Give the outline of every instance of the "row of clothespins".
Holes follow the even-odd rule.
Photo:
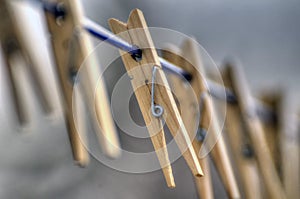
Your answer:
[[[84,128],[78,127],[73,117],[75,113],[78,122],[84,121],[80,114],[73,109],[73,92],[77,74],[83,61],[89,54],[93,47],[88,37],[88,33],[119,48],[126,69],[131,79],[132,86],[164,175],[168,187],[175,187],[175,183],[167,149],[162,120],[166,123],[190,169],[194,176],[196,185],[200,198],[214,198],[212,180],[210,173],[209,158],[213,160],[229,197],[236,198],[295,198],[299,197],[299,143],[297,139],[299,119],[296,113],[284,112],[283,108],[278,109],[281,101],[277,98],[255,100],[249,89],[241,68],[228,63],[222,68],[222,77],[226,88],[220,86],[222,82],[214,83],[206,72],[202,62],[197,43],[194,39],[186,39],[180,47],[171,46],[161,50],[162,58],[158,56],[142,12],[136,9],[131,12],[127,23],[114,19],[109,19],[109,24],[113,33],[119,36],[113,37],[112,33],[84,17],[80,3],[73,0],[56,0],[43,2],[43,6],[49,30],[61,88],[63,95],[64,112],[74,158],[80,166],[86,166],[89,161],[89,155],[81,140],[85,137]],[[118,158],[121,154],[121,148],[117,132],[111,112],[105,84],[103,80],[97,85],[99,71],[96,57],[88,58],[85,64],[91,66],[86,68],[80,81],[82,86],[80,95],[87,103],[102,148],[107,157]],[[41,101],[46,112],[50,112],[52,107],[43,88],[43,82],[35,69],[39,67],[27,52],[29,47],[21,38],[22,33],[13,16],[8,1],[0,0],[1,15],[0,34],[1,43],[12,86],[12,92],[20,122],[26,122],[26,113],[14,83],[16,76],[13,72],[12,58],[17,53],[21,53],[30,67],[34,81],[40,93]],[[225,128],[221,129],[217,110],[212,96],[228,103]],[[196,112],[195,103],[187,91],[185,85],[188,80],[199,104],[202,104],[200,125],[195,129],[194,125]],[[198,154],[207,137],[218,141],[207,157],[200,158]],[[177,103],[169,87],[176,93]],[[168,81],[164,70],[169,70]]]

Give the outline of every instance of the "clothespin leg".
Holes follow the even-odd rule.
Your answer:
[[[28,113],[25,108],[24,105],[23,103],[22,105],[22,98],[20,95],[20,93],[16,84],[16,81],[18,81],[17,76],[18,75],[14,74],[13,69],[14,66],[11,64],[10,55],[9,55],[5,53],[4,56],[5,58],[6,56],[6,62],[7,70],[11,88],[11,93],[13,104],[15,108],[18,121],[21,125],[23,125],[28,122]]]

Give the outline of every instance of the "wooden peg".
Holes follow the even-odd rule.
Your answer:
[[[279,124],[280,106],[284,97],[283,98],[283,93],[277,90],[273,90],[269,91],[263,91],[261,95],[259,97],[264,105],[269,108],[269,110],[273,112],[275,116],[266,120],[262,120],[262,124],[264,132],[266,136],[267,143],[271,153],[272,158],[277,170],[277,171],[280,176],[281,170],[281,162],[280,141],[280,133]]]
[[[80,136],[85,136],[83,132],[78,132],[76,128],[75,122],[73,117],[74,111],[72,106],[73,90],[73,83],[71,79],[71,70],[77,71],[82,62],[84,58],[84,54],[80,54],[76,60],[77,66],[74,64],[73,68],[68,67],[69,51],[69,44],[71,43],[74,32],[76,25],[78,26],[80,20],[77,12],[76,12],[78,4],[77,1],[69,5],[67,1],[60,1],[60,3],[66,4],[65,7],[70,8],[68,11],[68,15],[64,18],[64,22],[60,21],[61,24],[59,24],[55,16],[51,13],[45,12],[49,31],[50,31],[53,49],[55,59],[59,76],[61,88],[63,92],[63,96],[64,100],[63,102],[64,112],[66,119],[68,131],[72,149],[74,160],[81,166],[86,166],[89,161],[89,157],[87,152],[81,140]],[[59,3],[58,1],[53,1],[53,3]]]
[[[299,171],[300,163],[299,155],[300,147],[299,149],[298,127],[299,123],[297,114],[296,113],[295,105],[287,94],[286,95],[280,90],[269,92],[264,92],[260,97],[265,104],[272,110],[276,117],[271,121],[263,123],[268,145],[274,162],[278,173],[281,178],[286,194],[287,198],[297,198],[300,194],[298,187],[296,186],[300,184],[300,175]]]
[[[184,68],[183,69],[191,74],[193,74],[193,78],[190,84],[193,89],[193,91],[198,98],[197,104],[203,103],[203,109],[201,113],[201,119],[199,129],[209,129],[210,123],[212,126],[210,133],[214,136],[216,136],[218,131],[218,122],[216,117],[214,108],[213,104],[211,100],[208,96],[200,97],[208,93],[205,83],[206,74],[202,63],[199,50],[195,40],[189,39],[184,41],[181,47],[181,55],[176,59],[177,55],[173,53],[173,55],[168,51],[169,56],[164,58],[173,63],[172,60],[182,60],[175,64]],[[213,159],[217,167],[223,181],[225,187],[230,198],[240,198],[240,194],[232,168],[227,151],[223,138],[219,138],[219,139],[212,152]],[[181,95],[183,104],[187,104],[191,97],[183,97],[187,95],[184,91],[184,89],[181,81],[181,88],[177,91],[183,95]],[[193,141],[193,145],[196,151],[199,152],[201,147],[202,143],[196,140]],[[185,109],[190,109],[186,112],[195,112],[195,108],[190,105],[185,107]],[[189,125],[185,125],[190,127],[193,120],[191,116],[185,115],[188,119]],[[172,82],[173,85],[177,81],[176,85],[178,85],[179,78]]]
[[[155,66],[158,68],[156,76],[156,80],[155,89],[155,93],[154,102],[164,108],[163,116],[170,131],[173,136],[193,174],[197,176],[202,176],[203,174],[200,165],[188,134],[186,130],[174,99],[169,87],[166,77],[162,70],[155,48],[142,12],[136,8],[130,15],[127,24],[115,19],[110,19],[109,24],[113,32],[129,43],[139,46],[142,50],[142,57],[140,61],[136,61],[128,52],[120,51],[125,66],[128,73],[132,78],[131,82],[138,102],[153,143],[154,148],[156,151],[166,179],[169,186],[175,186],[173,179],[172,172],[167,153],[164,132],[162,128],[161,118],[154,117],[150,110],[151,110],[151,89],[152,84],[148,83],[152,80],[152,72]]]
[[[281,178],[286,194],[287,198],[297,198],[300,194],[299,188],[296,186],[300,184],[300,176],[299,169],[300,165],[299,152],[300,150],[299,145],[298,130],[297,125],[299,124],[296,112],[295,105],[292,101],[288,95],[285,95],[277,90],[270,93],[264,92],[261,98],[264,103],[268,105],[270,109],[274,112],[276,116],[272,122],[267,123],[263,123],[263,125],[266,135],[268,145],[274,162],[278,173]]]
[[[300,130],[299,128],[300,124],[299,119],[299,115],[297,114],[297,110],[296,105],[290,97],[286,95],[279,105],[279,115],[278,119],[279,123],[279,139],[281,155],[281,170],[283,185],[288,199],[294,199],[299,198],[300,194],[300,188],[299,190],[300,180],[300,146],[299,139],[300,133],[299,135]]]
[[[231,82],[227,82],[225,86],[231,88],[236,95],[242,118],[247,130],[255,156],[257,160],[259,170],[263,180],[268,195],[272,198],[277,199],[275,198],[281,199],[286,198],[285,194],[273,161],[266,139],[261,122],[258,117],[255,111],[255,104],[253,96],[251,94],[244,76],[240,68],[237,67],[230,64],[225,65],[225,73],[229,78]]]
[[[29,47],[24,39],[21,28],[21,24],[18,24],[14,15],[12,6],[5,0],[0,0],[0,38],[1,46],[3,49],[3,53],[4,61],[6,65],[8,70],[8,74],[11,86],[12,95],[12,99],[16,108],[17,115],[19,120],[20,124],[24,124],[28,122],[28,112],[22,103],[22,97],[18,91],[19,88],[17,87],[16,83],[18,80],[18,74],[14,74],[13,69],[13,60],[16,56],[20,55],[25,62],[30,72],[32,85],[36,88],[37,95],[44,111],[47,113],[51,112],[53,108],[51,102],[46,84],[43,80],[43,76],[39,73],[37,69],[39,66],[35,59],[33,59],[29,52],[30,45]]]
[[[200,121],[196,121],[199,116],[200,98],[202,90],[199,84],[201,81],[201,77],[195,68],[199,66],[193,65],[183,58],[191,54],[195,55],[191,48],[184,51],[180,49],[175,46],[170,45],[162,50],[162,57],[175,65],[180,66],[185,70],[189,72],[194,75],[190,83],[192,89],[189,90],[186,86],[187,82],[183,82],[181,77],[176,76],[178,75],[170,74],[168,77],[173,91],[179,103],[178,106],[181,112],[181,116],[183,121],[191,140],[193,140],[192,144],[195,151],[199,153],[202,146],[202,141],[199,141],[195,138],[196,134],[195,134],[200,126],[195,125]],[[211,175],[210,170],[208,157],[200,158],[198,154],[198,159],[203,170],[204,176],[200,178],[198,177],[194,177],[197,190],[198,194],[200,198],[210,199],[214,198]]]
[[[246,134],[245,128],[241,120],[241,116],[239,111],[239,107],[235,104],[228,104],[227,107],[225,127],[225,132],[228,138],[228,142],[233,156],[233,161],[237,169],[237,175],[239,178],[240,186],[243,191],[244,197],[248,199],[260,199],[264,198],[263,195],[262,183],[260,179],[257,163],[255,159],[253,154],[253,150]],[[225,76],[222,81],[227,81]]]
[[[88,56],[92,49],[92,44],[81,26],[81,20],[83,20],[83,12],[79,1],[67,0],[58,0],[56,1],[50,1],[55,5],[62,6],[66,15],[58,17],[47,11],[45,12],[49,30],[51,34],[52,44],[61,86],[63,93],[65,114],[67,122],[68,130],[74,157],[75,160],[82,166],[86,166],[89,160],[88,154],[80,139],[81,137],[85,137],[85,133],[76,129],[75,122],[73,116],[74,111],[72,108],[73,87],[72,74],[77,74],[84,60],[84,67],[80,80],[81,90],[87,102],[90,114],[92,114],[93,121],[102,149],[107,156],[114,158],[120,156],[120,146],[116,130],[109,107],[110,107],[103,80],[101,79],[96,87],[100,67],[94,57],[90,57],[85,60]],[[85,120],[85,118],[76,118],[79,120]]]

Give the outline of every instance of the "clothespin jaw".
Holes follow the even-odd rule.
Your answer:
[[[181,66],[186,71],[193,75],[193,79],[189,82],[197,98],[197,102],[198,106],[202,106],[201,111],[201,118],[199,127],[200,131],[205,132],[209,131],[210,136],[216,136],[218,131],[218,123],[212,100],[210,98],[205,84],[206,76],[204,68],[201,60],[201,56],[196,41],[192,39],[188,39],[182,42],[180,49],[179,54],[173,53],[169,50],[163,51],[164,58],[176,65]],[[218,169],[230,198],[239,198],[240,196],[239,190],[235,178],[224,141],[221,136],[212,151],[213,159]],[[192,105],[191,97],[183,98],[187,95],[186,90],[183,85],[182,79],[174,77],[172,79],[172,84],[177,94],[183,97],[176,96],[181,99],[181,106],[185,106],[184,109],[190,109],[191,113],[195,111]],[[193,144],[196,151],[200,152],[201,145],[204,140],[194,139]],[[195,117],[191,115],[184,115],[183,118],[187,122],[186,126],[192,126],[191,123]],[[188,129],[192,132],[196,130],[193,129]]]
[[[197,70],[195,65],[184,59],[191,54],[194,54],[193,49],[185,49],[176,47],[172,45],[167,45],[169,46],[161,50],[163,58],[175,65],[179,66],[186,71],[191,74],[193,74],[193,77],[190,82],[184,81],[184,78],[173,75],[170,74],[168,77],[173,91],[178,101],[178,108],[180,109],[182,118],[185,126],[192,142],[193,147],[197,154],[199,162],[202,167],[204,174],[204,176],[200,178],[196,177],[194,178],[198,194],[201,198],[205,198],[210,199],[214,198],[211,175],[210,170],[208,157],[200,158],[199,153],[203,143],[204,139],[203,135],[197,135],[194,133],[200,132],[199,128],[206,132],[203,128],[202,119],[199,119],[204,115],[203,104],[201,94],[205,89],[201,83],[199,86],[199,81],[203,78]],[[198,124],[199,120],[201,121],[199,126]],[[186,84],[190,84],[190,87],[186,85]],[[186,44],[186,40],[183,45]],[[199,112],[201,116],[199,118]],[[201,55],[197,55],[197,57]]]
[[[6,0],[0,0],[0,39],[1,45],[3,52],[4,61],[7,67],[9,80],[10,80],[12,95],[12,99],[14,103],[19,123],[22,125],[28,122],[28,111],[24,106],[22,97],[17,86],[18,76],[14,71],[14,59],[19,56],[26,64],[30,72],[31,81],[32,85],[36,88],[37,96],[43,108],[46,113],[50,113],[53,109],[51,101],[48,96],[46,83],[43,79],[42,75],[38,71],[39,64],[35,61],[29,52],[30,45],[29,47],[24,40],[24,36],[21,30],[20,24],[18,24],[15,18],[12,8],[11,4]]]
[[[257,160],[259,170],[268,195],[272,198],[286,198],[284,191],[274,164],[271,155],[266,139],[261,122],[258,117],[255,111],[255,104],[254,99],[249,90],[245,77],[240,68],[236,66],[231,63],[226,63],[223,69],[223,75],[225,82],[225,86],[232,89],[234,93],[237,98],[239,108],[242,119],[245,124],[246,129],[248,133],[254,153],[255,157]]]
[[[191,141],[185,128],[179,112],[165,76],[163,72],[156,52],[146,23],[143,15],[141,11],[136,9],[131,12],[127,23],[122,22],[115,19],[110,19],[109,24],[113,32],[129,43],[136,45],[142,50],[142,56],[140,60],[135,60],[128,52],[120,51],[122,59],[128,73],[131,78],[131,82],[138,102],[153,143],[154,148],[156,151],[168,184],[174,186],[172,172],[170,165],[166,148],[164,132],[162,128],[161,117],[156,117],[148,110],[151,110],[152,105],[160,105],[164,109],[162,116],[175,139],[175,140],[194,175],[199,176],[203,175],[200,165],[195,152],[191,145]],[[156,70],[156,82],[149,84],[154,70]],[[151,102],[153,92],[152,92],[152,87],[157,81],[159,84],[155,86],[155,91],[154,102]]]
[[[86,59],[92,49],[92,44],[83,29],[81,22],[84,16],[79,1],[67,0],[59,0],[55,1],[50,1],[56,6],[61,6],[62,12],[57,16],[53,13],[45,11],[48,27],[51,34],[52,44],[61,86],[63,93],[65,113],[69,131],[69,135],[73,152],[74,158],[81,166],[86,166],[89,160],[88,154],[80,139],[85,139],[85,133],[76,128],[75,122],[72,114],[76,114],[72,107],[72,101],[74,86],[74,76],[76,76],[84,60],[85,60],[84,64],[85,68],[80,79],[81,93],[87,102],[90,113],[96,115],[92,115],[93,121],[102,149],[107,156],[114,158],[120,156],[120,144],[110,110],[110,106],[104,82],[102,78],[96,87],[96,84],[98,79],[97,75],[101,73],[98,72],[100,66],[92,56]],[[77,114],[77,119],[81,122],[85,121],[85,118]],[[76,51],[71,53],[70,50]]]

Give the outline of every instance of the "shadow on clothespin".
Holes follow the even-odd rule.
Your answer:
[[[0,39],[4,60],[4,62],[7,67],[8,75],[8,79],[10,80],[12,95],[12,99],[17,112],[18,121],[21,125],[25,125],[29,122],[28,115],[29,111],[24,106],[22,96],[20,93],[19,86],[17,85],[18,79],[18,75],[15,70],[15,60],[18,58],[22,58],[28,68],[30,77],[31,83],[34,87],[40,102],[45,113],[50,113],[53,109],[53,105],[50,99],[50,95],[46,86],[47,82],[43,80],[43,75],[39,72],[38,68],[40,67],[36,60],[32,57],[29,51],[30,46],[24,41],[24,38],[20,24],[17,23],[13,10],[12,6],[9,2],[5,0],[0,0]]]
[[[269,149],[263,129],[262,123],[257,114],[255,101],[252,95],[248,86],[244,75],[240,67],[235,66],[228,62],[225,65],[223,69],[223,76],[226,81],[225,86],[231,89],[234,93],[237,99],[237,105],[248,136],[253,150],[254,156],[257,161],[258,168],[260,172],[259,174],[264,184],[267,193],[270,198],[279,199],[286,198],[283,187],[278,174]]]
[[[201,147],[206,147],[202,145],[205,137],[202,132],[210,133],[210,137],[214,137],[218,140],[212,151],[212,155],[214,162],[217,167],[223,181],[226,190],[230,198],[240,198],[240,194],[227,151],[223,137],[217,138],[219,130],[218,121],[213,103],[209,95],[206,83],[206,75],[201,58],[200,50],[196,41],[192,39],[184,40],[179,50],[174,47],[171,49],[167,49],[162,52],[165,59],[181,67],[186,71],[193,75],[192,79],[189,83],[194,93],[197,97],[197,101],[193,102],[192,97],[188,95],[187,88],[184,84],[183,79],[178,77],[172,76],[171,81],[173,86],[181,108],[188,109],[187,113],[191,113],[183,115],[182,116],[191,135],[195,130],[192,124],[195,119],[195,115],[197,111],[194,104],[201,107],[201,118],[199,126],[197,126],[198,130],[197,139],[193,139],[193,146],[199,154]],[[213,198],[211,183],[211,179],[205,177],[209,174],[209,168],[205,166],[205,174],[204,178],[196,179],[196,182],[199,195],[203,198]],[[201,159],[202,163],[207,165],[208,157]]]
[[[82,166],[86,166],[89,161],[88,153],[85,147],[87,141],[84,127],[86,120],[81,113],[82,106],[78,110],[74,110],[72,106],[72,100],[79,100],[73,97],[73,92],[79,80],[80,86],[78,95],[87,102],[87,106],[92,117],[94,126],[99,139],[100,144],[104,154],[112,158],[118,157],[121,153],[119,140],[110,109],[110,104],[108,98],[104,81],[102,79],[98,80],[100,66],[93,55],[89,56],[93,49],[91,42],[87,36],[82,26],[83,12],[79,1],[67,0],[59,0],[55,1],[50,1],[44,5],[48,28],[50,32],[55,60],[56,60],[57,70],[63,95],[64,105],[64,111],[67,122],[68,130],[75,161]],[[85,67],[77,78],[80,67],[84,63]],[[72,114],[76,115],[76,121],[75,121]]]
[[[124,51],[120,51],[124,65],[131,79],[132,86],[148,130],[155,150],[162,168],[165,178],[169,187],[175,187],[172,171],[169,160],[166,144],[164,132],[162,124],[162,119],[164,119],[179,148],[191,170],[195,176],[202,176],[203,174],[195,151],[192,146],[192,143],[183,122],[173,96],[171,92],[165,75],[161,67],[158,56],[156,51],[142,12],[136,9],[131,12],[127,23],[122,22],[115,19],[110,19],[109,24],[113,32],[123,39],[131,44],[138,46],[142,50],[139,55],[133,56],[129,53]]]

